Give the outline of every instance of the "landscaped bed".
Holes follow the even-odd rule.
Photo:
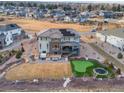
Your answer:
[[[90,59],[87,60],[83,59],[74,59],[70,61],[71,63],[72,71],[75,77],[89,77],[96,76],[98,78],[114,78],[115,76],[113,71],[111,71],[113,70],[100,63],[96,60]],[[97,74],[93,72],[95,71],[92,71],[96,68],[102,68],[104,69],[109,73],[105,74]]]

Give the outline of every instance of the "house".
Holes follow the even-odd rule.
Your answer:
[[[64,18],[64,22],[71,22],[72,20],[69,16],[65,16]]]
[[[38,34],[38,40],[39,54],[41,59],[49,59],[49,58],[51,59],[57,57],[59,60],[62,57],[78,56],[80,52],[80,35],[75,30],[71,29],[65,29],[51,28],[53,29],[49,29],[47,30],[42,33]]]
[[[21,27],[20,27],[16,24],[6,24],[1,26],[0,27],[0,47],[1,49],[5,47],[6,46],[10,45],[11,44],[15,41],[23,37],[21,37],[23,31],[22,31]]]
[[[5,46],[5,40],[6,36],[4,34],[0,34],[0,49],[4,48]]]
[[[122,18],[124,16],[124,12],[114,12],[114,13],[113,17],[116,18]]]
[[[124,51],[124,28],[118,28],[120,29],[116,29],[112,31],[104,31],[98,32],[96,33],[96,37],[98,37],[101,41],[106,42],[118,48],[122,51]]]
[[[100,10],[99,15],[104,17],[105,18],[113,18],[113,14],[114,15],[112,11],[101,11]]]

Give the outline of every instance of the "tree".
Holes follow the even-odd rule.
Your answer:
[[[121,11],[121,8],[120,3],[117,8],[117,11]]]
[[[109,64],[108,59],[105,59],[104,62],[104,64],[108,65]]]
[[[33,3],[33,7],[37,7],[37,4],[35,3]]]
[[[21,43],[21,46],[23,46],[23,43]]]
[[[119,67],[116,72],[117,74],[121,74],[121,69]]]
[[[21,58],[22,54],[22,51],[19,50],[16,55],[17,60],[18,59]]]
[[[32,5],[29,1],[27,4],[27,7],[32,7]]]
[[[25,52],[24,48],[22,46],[21,51],[24,52]]]
[[[92,10],[92,5],[90,3],[87,7],[87,10],[90,11]]]
[[[117,58],[122,59],[123,57],[122,53],[118,53]]]
[[[101,10],[105,10],[105,8],[103,4],[101,7]]]
[[[41,9],[45,9],[45,8],[44,4],[40,4],[38,7]]]
[[[111,62],[109,65],[109,68],[114,69],[114,66]]]
[[[116,5],[115,7],[113,4],[112,11],[117,11]]]
[[[25,6],[23,2],[20,2],[19,5],[20,7],[24,7]]]

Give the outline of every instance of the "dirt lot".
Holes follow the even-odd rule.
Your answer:
[[[83,25],[68,23],[54,23],[47,21],[41,21],[30,19],[19,18],[11,17],[4,17],[5,19],[4,23],[15,23],[22,27],[25,31],[32,32],[37,32],[41,31],[45,29],[52,28],[72,28],[78,31],[82,32],[86,31],[90,31],[95,27],[97,26],[95,25],[89,25],[87,24]],[[109,29],[113,29],[119,27],[115,24],[108,24],[103,26],[106,27],[106,25]]]
[[[15,67],[9,70],[6,74],[5,78],[8,80],[31,80],[35,78],[46,79],[62,79],[62,78],[67,76],[67,77],[72,75],[71,68],[69,63],[59,63],[55,62],[53,63],[33,63],[35,64],[31,63],[33,64],[29,63],[25,63]]]

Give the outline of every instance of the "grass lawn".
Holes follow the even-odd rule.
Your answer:
[[[91,60],[91,59],[88,60],[82,59],[78,60],[72,60],[71,63],[72,71],[74,75],[74,76],[78,77],[87,76],[85,77],[90,77],[94,76],[94,74],[93,69],[99,67],[103,68],[108,71],[108,75],[99,75],[96,77],[101,78],[113,78],[114,76],[114,72],[112,71],[113,70],[107,67],[102,64],[101,64],[95,60]]]
[[[41,79],[63,79],[63,77],[68,77],[72,76],[71,68],[70,63],[63,63],[65,62],[61,63],[54,62],[52,63],[33,63],[35,64],[28,63],[24,63],[15,67],[12,68],[8,71],[7,72],[5,76],[6,79],[9,80],[27,80],[38,79],[36,78]]]
[[[76,71],[81,72],[86,72],[86,69],[89,67],[93,66],[93,64],[91,62],[83,60],[82,61],[80,60],[75,60],[77,61],[72,61],[73,65],[75,65],[74,68]],[[83,66],[83,67],[82,68],[82,66]]]

